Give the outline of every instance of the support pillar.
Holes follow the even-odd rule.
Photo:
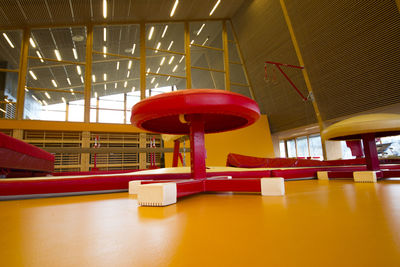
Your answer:
[[[174,147],[173,158],[172,167],[178,167],[179,150],[180,146],[180,142],[177,138],[177,140],[174,140]]]
[[[370,171],[376,171],[380,170],[378,155],[376,145],[375,139],[375,135],[373,133],[371,134],[366,134],[362,135],[364,149],[365,159],[366,157],[367,169]]]
[[[202,179],[206,177],[205,155],[204,131],[204,123],[202,115],[197,114],[193,114],[189,116],[190,128],[191,163],[191,174],[193,179]]]

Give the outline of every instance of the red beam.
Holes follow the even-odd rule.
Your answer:
[[[273,64],[277,66],[282,66],[296,68],[300,69],[304,69],[304,66],[299,66],[293,65],[282,63],[270,61],[265,61],[266,64]]]
[[[219,179],[205,180],[205,191],[222,192],[230,191],[237,192],[261,192],[261,182],[259,178],[249,178],[245,179]]]

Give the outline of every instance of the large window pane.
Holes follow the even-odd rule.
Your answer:
[[[63,121],[68,120],[79,121],[83,121],[83,94],[85,79],[86,41],[86,31],[85,27],[66,27],[64,28],[54,28],[32,29],[30,39],[28,63],[28,70],[26,79],[24,119],[52,120]]]
[[[304,137],[300,137],[296,139],[297,151],[297,156],[300,157],[309,157],[308,144],[307,138],[306,136]]]
[[[194,22],[190,23],[190,36],[191,44],[197,45],[208,46],[218,48],[223,48],[222,41],[222,21],[209,21],[207,22]]]
[[[313,135],[315,136],[310,136],[309,139],[310,156],[314,158],[318,158],[323,159],[322,147],[320,135]]]
[[[2,31],[0,38],[0,107],[0,119],[14,119],[16,114],[17,86],[18,88],[18,72],[20,57],[21,50],[22,32],[21,30],[13,30],[9,31]],[[7,70],[18,71],[16,72],[1,71],[1,69]]]
[[[140,26],[136,24],[129,25],[118,25],[98,26],[94,27],[93,39],[93,56],[92,73],[91,104],[90,121],[102,123],[130,123],[130,108],[128,104],[129,94],[140,95],[140,45]]]
[[[285,141],[284,140],[280,140],[279,142],[280,156],[281,157],[283,158],[286,157]]]
[[[396,135],[398,136],[394,136],[384,137],[379,139],[378,148],[378,152],[380,152],[379,154],[383,157],[399,157],[400,155],[400,135]]]
[[[288,157],[291,158],[298,156],[296,155],[296,151],[295,140],[293,139],[289,139],[291,140],[287,140],[287,143]]]
[[[12,30],[10,31],[1,31],[0,40],[0,69],[10,69],[15,70],[19,68],[20,57],[22,37],[22,30]]]

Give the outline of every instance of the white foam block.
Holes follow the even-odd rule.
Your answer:
[[[376,171],[354,171],[353,174],[354,182],[376,183],[377,182],[377,178]]]
[[[285,194],[285,191],[284,178],[262,178],[261,181],[261,194],[264,196],[281,196]]]
[[[329,180],[328,173],[327,171],[318,171],[317,174],[318,180]]]
[[[177,199],[177,192],[176,183],[155,183],[151,184],[138,185],[138,201],[139,205],[144,206],[165,206],[170,205],[176,203]]]
[[[141,181],[130,181],[129,184],[129,194],[137,194],[138,192],[138,186],[141,185]]]

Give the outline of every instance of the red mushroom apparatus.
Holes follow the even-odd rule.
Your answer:
[[[222,132],[246,127],[257,121],[260,116],[259,107],[255,101],[239,94],[221,90],[207,89],[190,89],[161,94],[143,100],[136,104],[132,109],[131,123],[137,127],[148,131],[166,134],[189,134],[190,138],[191,152],[191,168],[192,178],[197,179],[202,179],[206,177],[205,157],[204,134]]]

